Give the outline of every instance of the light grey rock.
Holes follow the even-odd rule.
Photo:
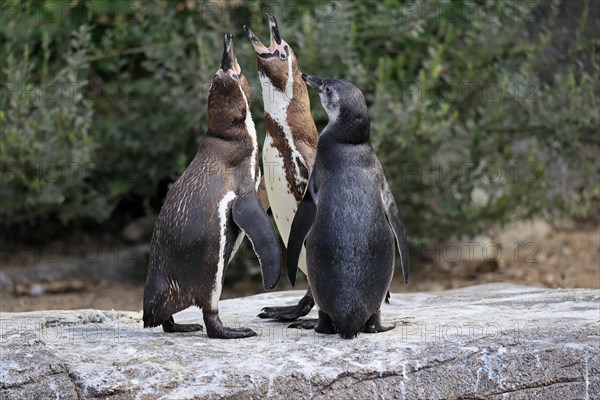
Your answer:
[[[510,285],[493,284],[443,292],[392,294],[391,305],[383,305],[383,322],[398,324],[395,330],[378,334],[362,334],[354,340],[285,328],[285,324],[262,321],[255,317],[264,305],[294,304],[302,292],[276,292],[220,302],[221,319],[229,326],[248,326],[258,332],[258,337],[235,340],[208,339],[204,333],[166,334],[159,328],[143,330],[140,313],[90,310],[1,313],[1,346],[0,399],[65,398],[151,399],[228,398],[299,398],[498,399],[598,399],[600,395],[600,291],[592,289],[553,290]],[[199,309],[188,309],[174,316],[178,322],[202,321]]]

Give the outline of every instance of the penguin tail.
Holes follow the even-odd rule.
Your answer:
[[[163,292],[151,291],[146,291],[144,298],[143,316],[144,328],[151,328],[162,325],[165,322],[171,317],[173,313],[169,303],[165,297]]]
[[[160,326],[169,321],[173,315],[179,310],[171,307],[167,304],[154,303],[149,307],[144,306],[143,316],[144,328],[151,328],[155,327]]]
[[[152,328],[157,326],[160,325],[156,323],[155,320],[150,317],[149,318],[145,312],[143,318],[144,323],[143,327],[146,328]]]
[[[164,313],[159,312],[157,313],[154,307],[148,309],[145,305],[143,315],[144,328],[151,328],[156,327],[160,325],[167,320],[170,316],[160,315]]]
[[[167,284],[167,279],[162,275],[158,274],[148,278],[146,284],[144,292],[144,299],[143,314],[144,328],[151,328],[161,325],[168,320],[178,310],[174,309],[173,294],[172,288]]]
[[[345,339],[351,339],[357,337],[359,332],[363,331],[368,316],[363,318],[362,316],[363,312],[358,312],[354,313],[348,313],[344,315],[340,318],[332,318],[335,327],[341,337]]]

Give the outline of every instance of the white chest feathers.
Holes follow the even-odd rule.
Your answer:
[[[250,106],[247,98],[240,83],[237,84],[240,90],[244,100],[246,108],[245,127],[248,134],[251,140],[253,149],[251,155],[250,170],[250,174],[255,183],[255,189],[257,190],[261,180],[260,174],[261,173],[257,174],[257,168],[256,163],[258,151],[258,144],[256,131],[254,123],[251,114],[250,110]]]
[[[273,139],[267,134],[263,148],[263,163],[264,177],[267,194],[272,212],[274,216],[277,227],[286,247],[288,242],[291,229],[292,222],[298,207],[298,202],[294,194],[290,189],[290,184],[286,177],[284,160],[277,148],[273,146]],[[299,261],[299,268],[306,274],[306,260],[305,251],[303,248]]]
[[[286,246],[289,238],[292,222],[299,203],[298,192],[302,193],[308,181],[306,162],[296,146],[291,128],[288,121],[288,110],[294,96],[293,55],[288,56],[288,78],[283,91],[276,87],[266,75],[259,73],[262,88],[264,109],[265,113],[279,129],[267,133],[263,147],[263,171],[268,198],[279,232]],[[306,273],[306,260],[304,249],[300,256],[299,268]]]

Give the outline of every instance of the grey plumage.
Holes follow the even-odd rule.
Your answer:
[[[349,82],[340,79],[322,80],[312,75],[305,74],[306,82],[319,92],[322,104],[328,113],[330,121],[319,137],[316,160],[306,193],[294,220],[288,246],[288,268],[294,276],[297,257],[302,244],[306,241],[309,280],[315,300],[320,309],[317,330],[326,333],[337,332],[344,338],[354,337],[360,332],[379,332],[394,328],[381,325],[379,314],[380,305],[386,298],[393,274],[394,262],[394,242],[396,237],[401,255],[401,264],[407,279],[409,264],[403,224],[388,186],[382,167],[375,154],[370,142],[370,123],[366,104],[360,90]]]

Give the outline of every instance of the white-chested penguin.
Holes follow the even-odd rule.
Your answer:
[[[262,88],[266,134],[262,152],[264,177],[268,200],[283,242],[287,245],[293,218],[304,193],[314,163],[318,133],[311,115],[308,91],[295,55],[290,45],[281,38],[275,16],[268,14],[270,30],[270,46],[266,47],[247,26],[243,27],[254,48],[258,62],[258,72]],[[297,305],[285,307],[265,307],[259,317],[288,321],[294,320],[309,313],[314,304],[310,286],[307,292]],[[300,269],[306,273],[306,260],[305,251],[301,252],[299,264]]]
[[[151,243],[150,260],[144,295],[144,328],[162,325],[164,332],[188,332],[203,329],[199,324],[183,325],[174,323],[173,314],[195,304],[202,309],[208,336],[212,338],[241,338],[257,335],[249,328],[230,328],[223,325],[218,314],[218,305],[227,265],[237,250],[245,234],[249,237],[261,265],[264,288],[271,289],[277,284],[281,271],[281,251],[275,230],[259,202],[256,191],[261,178],[258,160],[258,147],[255,128],[250,113],[250,88],[234,55],[232,35],[226,35],[221,66],[214,76],[208,99],[209,126],[206,136],[200,144],[195,158],[169,191],[156,223]]]
[[[338,333],[345,338],[355,337],[360,332],[383,332],[394,327],[381,325],[380,306],[387,297],[394,270],[394,239],[397,244],[405,282],[409,273],[409,261],[404,227],[381,165],[374,152],[370,140],[370,123],[367,107],[361,91],[351,83],[340,79],[323,80],[313,75],[303,74],[305,81],[318,92],[323,106],[328,113],[329,123],[319,136],[316,160],[306,193],[293,221],[288,247],[287,270],[295,275],[295,267],[302,245],[306,244],[308,277],[319,312],[318,323],[314,330],[323,333]],[[307,324],[293,324],[303,328]]]

